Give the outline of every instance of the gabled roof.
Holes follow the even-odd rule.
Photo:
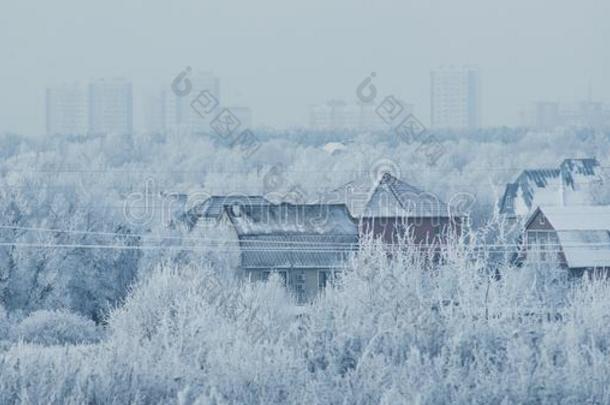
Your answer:
[[[243,268],[255,269],[266,268],[327,268],[342,267],[349,254],[357,248],[358,238],[358,230],[345,205],[303,204],[298,205],[283,203],[264,205],[242,205],[226,206],[225,211],[236,231],[242,251],[241,256]]]
[[[565,159],[560,166],[563,184],[569,187],[574,188],[578,178],[589,176],[596,176],[596,171],[600,164],[596,159],[589,158],[587,159]]]
[[[343,198],[355,217],[397,217],[403,218],[416,217],[449,217],[449,208],[439,197],[434,194],[426,192],[385,172],[376,184],[372,185],[370,183],[353,181],[332,192],[335,197]]]
[[[536,209],[529,218],[526,224],[527,229],[532,221],[541,213],[556,232],[569,269],[570,268],[601,267],[610,267],[610,206],[543,206]]]
[[[558,203],[560,199],[559,193],[562,193],[562,187],[568,188],[574,190],[579,182],[586,182],[586,178],[597,177],[596,168],[600,166],[599,162],[595,159],[591,158],[583,159],[565,159],[560,165],[558,169],[542,168],[544,169],[527,169],[522,171],[515,181],[506,185],[504,193],[499,203],[499,210],[500,214],[515,215],[515,199],[519,196],[523,197],[523,201],[528,208],[532,208],[533,203],[535,196],[544,191],[547,194],[556,194]]]

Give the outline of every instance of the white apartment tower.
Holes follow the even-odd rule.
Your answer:
[[[87,93],[84,86],[78,83],[70,83],[48,88],[46,90],[46,131],[48,135],[66,134],[73,135],[83,135],[87,133],[88,125],[88,100]]]
[[[174,94],[171,89],[164,92],[164,104],[165,126],[166,130],[193,132],[210,132],[210,122],[220,110],[221,106],[220,101],[220,82],[219,78],[210,72],[200,72],[194,72],[187,77],[191,85],[191,89],[188,94],[180,95]]]
[[[480,127],[480,81],[478,69],[467,67],[441,67],[431,72],[431,124],[433,128],[450,129],[474,129]]]
[[[89,132],[92,134],[107,134],[111,133],[124,134],[131,134],[133,127],[133,111],[132,82],[121,79],[100,79],[91,82],[89,85]]]

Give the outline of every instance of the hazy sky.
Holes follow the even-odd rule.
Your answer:
[[[231,0],[155,1],[108,0],[104,1],[18,1],[0,0],[0,129],[29,134],[44,132],[44,87],[50,84],[100,77],[130,77],[138,89],[166,86],[186,66],[215,72],[221,79],[221,89],[225,104],[246,104],[254,109],[255,123],[282,126],[306,123],[307,106],[333,98],[353,100],[357,84],[373,70],[378,74],[376,84],[381,95],[394,94],[416,105],[416,114],[427,123],[429,115],[429,70],[441,64],[475,64],[481,69],[483,125],[515,124],[521,109],[533,101],[544,99],[572,102],[587,98],[587,84],[591,83],[595,100],[610,101],[610,0],[519,0],[505,1],[483,0],[395,0],[311,0],[299,2],[284,0],[235,1]]]

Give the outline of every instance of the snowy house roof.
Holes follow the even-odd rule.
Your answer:
[[[503,195],[499,203],[499,210],[500,214],[516,215],[516,200],[520,197],[528,209],[533,208],[535,199],[545,204],[559,204],[562,200],[561,195],[563,188],[576,190],[578,184],[590,182],[593,178],[597,178],[597,168],[600,164],[596,159],[587,158],[583,159],[565,159],[557,169],[527,169],[522,171],[515,182],[507,184]]]
[[[540,211],[556,232],[567,263],[568,267],[573,268],[598,267],[610,267],[610,206],[549,206],[547,207],[539,207],[531,216],[526,225],[527,227]]]
[[[339,204],[295,204],[281,203],[283,204],[225,206],[225,211],[236,231],[242,251],[242,268],[326,268],[341,267],[351,252],[357,248],[358,238],[358,230],[345,205]]]
[[[602,267],[610,267],[610,232],[605,230],[594,231],[560,231],[557,233],[568,267],[573,268]]]
[[[565,159],[562,163],[560,167],[563,183],[567,186],[574,188],[578,181],[585,177],[596,176],[596,171],[601,164],[595,159],[590,158],[588,159]]]
[[[446,204],[436,195],[422,190],[393,176],[388,173],[384,173],[376,184],[372,186],[366,183],[353,181],[332,192],[336,197],[343,198],[353,215],[357,217],[399,217],[403,218],[414,217],[449,217],[449,210]]]
[[[610,206],[541,206],[533,213],[528,221],[526,227],[531,222],[538,212],[542,212],[553,228],[557,231],[582,231],[605,230],[610,230]]]
[[[268,200],[261,196],[229,195],[227,196],[212,196],[201,203],[195,205],[182,215],[181,220],[186,223],[189,228],[193,228],[200,218],[217,219],[223,214],[225,206],[234,204],[251,205],[258,205],[271,204]]]

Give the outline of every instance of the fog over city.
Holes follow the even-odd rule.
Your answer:
[[[51,2],[19,1],[0,4],[0,47],[3,56],[0,71],[0,130],[33,135],[45,133],[44,88],[54,84],[100,78],[125,77],[134,83],[134,128],[146,128],[146,95],[164,86],[186,66],[215,73],[221,80],[223,99],[231,105],[252,106],[255,125],[282,128],[308,125],[308,106],[336,99],[354,102],[354,88],[368,73],[377,72],[377,86],[415,106],[415,112],[427,125],[430,121],[430,71],[442,65],[475,65],[481,73],[482,126],[522,126],[522,112],[538,101],[575,103],[589,99],[610,102],[610,53],[608,49],[610,5],[607,1],[534,1],[522,0],[495,2],[482,0],[417,2],[382,0],[373,2],[348,0],[295,2],[275,1],[252,2],[238,1],[109,1],[90,3],[62,0]]]

